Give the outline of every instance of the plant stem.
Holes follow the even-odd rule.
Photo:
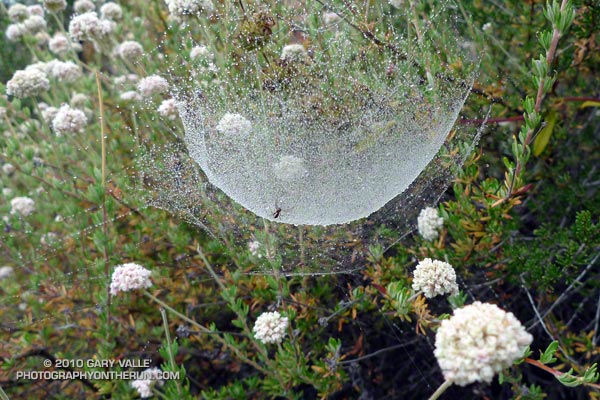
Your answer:
[[[170,365],[172,371],[176,371],[177,368],[172,350],[172,344],[169,330],[169,326],[167,317],[165,309],[161,307],[160,311],[164,326],[167,344],[167,348],[169,357],[169,361]],[[178,393],[181,397],[181,389],[178,379],[176,382]]]
[[[3,390],[1,386],[0,387],[0,399],[3,400],[9,400],[9,397],[7,395]]]
[[[452,384],[452,382],[447,380],[446,379],[438,388],[429,398],[429,400],[435,400],[439,398]]]
[[[546,365],[542,364],[540,361],[529,358],[525,358],[524,361],[529,364],[539,368],[554,375],[557,379],[563,375],[564,375],[564,373]],[[581,385],[592,387],[596,389],[600,389],[600,384],[598,384],[585,382]]]
[[[549,68],[553,61],[561,34],[557,27],[554,27],[552,40],[547,53],[546,61]],[[539,82],[537,92],[535,106],[535,111],[539,113],[544,95],[544,89],[545,77],[542,77]],[[527,148],[531,142],[533,138],[534,129],[528,129],[525,139],[523,143],[523,148]],[[523,167],[522,159],[517,159],[515,168],[513,174],[515,178],[519,176]],[[507,199],[512,196],[514,187],[513,188],[514,178],[512,183],[511,181],[510,189],[507,194]],[[568,0],[562,0],[560,11],[563,12]]]
[[[103,191],[102,190],[103,234],[104,243],[103,250],[103,255],[105,266],[105,274],[108,280],[110,270],[107,243],[108,234],[107,227],[106,195],[106,140],[105,135],[104,112],[102,91],[99,72],[96,70],[95,72],[98,95],[100,118],[101,146],[101,183]],[[107,321],[110,328],[111,321],[111,299],[110,286],[107,282]]]
[[[232,351],[240,360],[250,365],[259,371],[265,374],[270,374],[267,370],[241,353],[241,351],[234,346],[231,345],[221,337],[218,333],[211,330],[202,325],[197,322],[174,309],[147,291],[144,291],[144,295],[158,304],[162,307],[198,329],[203,333],[210,334],[221,344]]]
[[[217,283],[221,289],[221,290],[226,291],[226,287],[222,282],[220,277],[216,273],[207,259],[199,246],[198,245],[197,251],[205,265],[212,277]],[[246,320],[246,316],[239,312],[235,304],[231,304],[231,309],[235,311],[236,315],[243,325],[244,332],[248,337],[252,338],[252,332],[249,327]],[[255,340],[251,340],[256,350],[266,359],[268,359],[268,355],[264,349],[264,348],[256,344]],[[235,300],[231,300],[232,303]]]

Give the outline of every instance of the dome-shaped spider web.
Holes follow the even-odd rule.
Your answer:
[[[150,204],[168,210],[197,225],[232,247],[239,246],[240,254],[251,252],[255,264],[293,272],[298,265],[311,270],[344,270],[357,266],[371,244],[379,243],[387,247],[408,230],[421,206],[435,202],[459,168],[474,141],[475,130],[451,130],[470,90],[476,63],[459,44],[459,33],[449,8],[435,11],[397,10],[386,5],[370,7],[370,25],[358,20],[351,9],[324,4],[303,8],[280,4],[269,7],[256,6],[233,10],[224,18],[201,17],[176,31],[186,39],[180,54],[171,56],[167,74],[183,126],[183,135],[172,145],[159,148],[151,145],[139,164],[147,187],[153,188]],[[335,22],[324,23],[326,15]]]

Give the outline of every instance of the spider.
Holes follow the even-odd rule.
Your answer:
[[[272,215],[274,219],[277,219],[279,217],[282,210],[280,207],[277,207],[275,211],[274,211]]]

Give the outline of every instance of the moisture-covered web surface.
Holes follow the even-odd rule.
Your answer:
[[[227,9],[223,20],[198,19],[179,24],[167,41],[183,43],[178,54],[166,54],[163,75],[168,79],[182,125],[174,127],[175,143],[160,148],[149,142],[138,164],[150,205],[166,209],[246,252],[249,244],[264,272],[282,269],[284,273],[341,271],[358,268],[370,244],[388,246],[409,230],[420,208],[437,201],[475,142],[476,130],[452,130],[471,87],[476,67],[473,55],[462,48],[457,19],[450,8],[429,11],[427,20],[386,5],[371,7],[372,24],[356,21],[351,9],[325,4],[304,7],[279,4],[270,8]]]

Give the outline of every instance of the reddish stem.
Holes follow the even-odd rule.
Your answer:
[[[524,361],[529,364],[537,367],[545,371],[550,373],[556,377],[557,379],[566,373],[564,373],[546,365],[542,364],[540,361],[529,358],[525,358]],[[585,386],[594,387],[592,388],[600,389],[600,385],[599,384],[591,383],[581,383]]]

